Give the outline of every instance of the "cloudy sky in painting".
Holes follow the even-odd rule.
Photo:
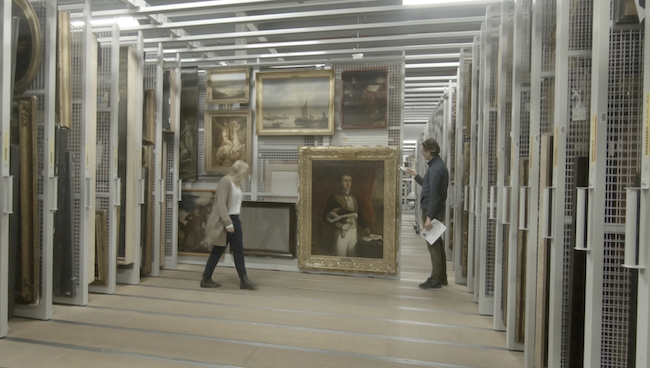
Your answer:
[[[316,77],[318,78],[274,79],[267,79],[263,80],[263,108],[268,109],[277,109],[300,108],[307,100],[310,107],[327,107],[329,104],[329,77]]]

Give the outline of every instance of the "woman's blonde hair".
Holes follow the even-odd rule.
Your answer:
[[[231,167],[228,175],[230,179],[233,183],[239,187],[245,179],[247,179],[249,172],[249,166],[246,162],[241,160],[237,160]]]

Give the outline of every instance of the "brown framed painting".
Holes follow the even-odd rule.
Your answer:
[[[334,97],[334,72],[330,70],[312,70],[308,71],[272,72],[256,73],[256,131],[258,135],[334,135],[334,114],[335,110]]]
[[[399,153],[396,148],[386,147],[301,147],[299,151],[299,174],[300,180],[298,265],[302,270],[338,271],[390,275],[397,274],[398,231],[395,218],[399,215],[398,184],[399,179],[398,164]]]
[[[387,69],[364,69],[360,70],[346,70],[341,73],[342,84],[341,119],[341,129],[382,129],[387,127],[388,113],[388,73]]]
[[[205,172],[209,174],[227,174],[233,163],[238,160],[243,160],[252,166],[252,117],[250,111],[242,110],[213,110],[205,112],[204,158],[205,166]]]
[[[206,231],[205,227],[214,203],[216,186],[214,190],[188,189],[182,190],[178,214],[178,254],[186,256],[208,256],[211,251],[211,246],[205,244]]]
[[[215,69],[207,70],[207,79],[206,104],[220,104],[249,103],[250,70],[247,68],[238,68],[236,69]]]

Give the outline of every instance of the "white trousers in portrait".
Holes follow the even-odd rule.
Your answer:
[[[355,227],[348,230],[342,238],[340,235],[337,237],[336,250],[336,256],[347,256],[354,253],[354,248],[357,243],[357,228]]]

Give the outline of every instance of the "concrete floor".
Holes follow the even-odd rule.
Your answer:
[[[139,286],[118,286],[116,295],[89,295],[89,307],[55,306],[52,321],[11,320],[9,337],[0,340],[0,367],[185,367],[189,366],[235,368],[242,367],[268,368],[317,367],[381,368],[386,367],[469,367],[506,368],[523,367],[523,354],[505,350],[505,333],[492,331],[492,317],[479,316],[472,296],[465,287],[454,283],[453,271],[449,270],[449,285],[441,290],[421,290],[416,286],[425,279],[430,271],[428,252],[411,227],[412,216],[405,219],[402,231],[401,280],[393,280],[274,271],[249,270],[249,277],[261,287],[255,291],[239,290],[236,272],[233,268],[218,267],[213,278],[224,285],[217,289],[199,289],[201,266],[181,265],[177,271],[163,271],[160,278],[145,278]]]

